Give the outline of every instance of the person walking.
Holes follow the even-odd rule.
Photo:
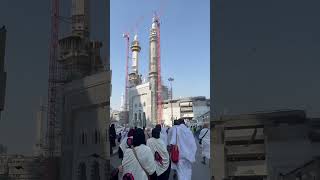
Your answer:
[[[123,138],[123,139],[120,144],[119,146],[118,153],[120,159],[123,159],[123,155],[126,150],[127,149],[132,147],[133,143],[133,137],[135,130],[136,129],[130,129],[127,135],[127,137]]]
[[[209,123],[205,123],[204,126],[204,127],[200,132],[199,137],[199,141],[200,145],[202,152],[201,150],[201,154],[203,158],[202,164],[206,164],[206,159],[210,160],[210,134]]]
[[[116,145],[116,142],[115,141],[117,136],[116,134],[115,125],[113,124],[112,123],[109,129],[109,133],[110,147],[110,155],[114,154],[113,153],[113,147],[117,146]]]
[[[176,137],[175,132],[176,132],[179,125],[179,121],[178,120],[174,120],[173,126],[168,130],[168,139],[167,137],[168,141],[168,151],[171,152],[172,147],[173,143],[172,145],[171,142],[172,138]],[[173,171],[173,178],[176,179],[177,177],[177,168],[176,164],[171,161],[171,168]]]
[[[158,124],[154,127],[160,130],[160,138],[164,143],[167,147],[168,144],[168,136],[166,130],[166,128],[165,127],[161,127],[161,126],[162,125]]]
[[[133,147],[125,150],[124,155],[121,166],[118,167],[120,172],[122,173],[122,178],[125,179],[146,180],[151,179],[149,180],[153,180],[157,179],[156,169],[156,165],[153,154],[150,148],[151,147],[146,146],[145,136],[143,131],[141,128],[137,128],[133,136]]]
[[[168,180],[169,178],[171,166],[170,168],[170,160],[169,153],[167,149],[167,147],[161,139],[160,136],[160,131],[162,131],[158,128],[154,128],[152,131],[152,137],[147,140],[147,146],[150,147],[151,150],[154,155],[154,158],[156,162],[156,171],[158,178],[158,180]]]
[[[178,180],[191,180],[192,174],[192,165],[195,161],[195,157],[197,149],[196,142],[195,144],[195,139],[191,131],[185,124],[184,119],[179,119],[179,124],[175,132],[174,130],[169,143],[173,145],[176,144],[178,145],[179,153],[179,159],[177,163],[176,164],[176,168],[177,172]]]

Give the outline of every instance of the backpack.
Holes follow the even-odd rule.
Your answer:
[[[160,154],[156,151],[154,157],[155,155],[155,161],[161,163],[159,164],[163,165],[163,160]]]
[[[173,163],[177,164],[179,160],[179,149],[177,143],[178,145],[178,135],[176,132],[176,144],[174,145],[172,145],[170,152],[171,159]]]

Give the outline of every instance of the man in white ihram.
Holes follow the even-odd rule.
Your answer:
[[[202,155],[203,159],[202,163],[205,164],[206,164],[206,159],[210,159],[210,136],[209,123],[205,123],[204,126],[204,128],[200,131],[199,138],[199,139],[201,142]]]
[[[179,160],[177,164],[176,163],[176,167],[178,178],[178,180],[191,180],[192,174],[192,165],[195,161],[195,157],[197,149],[195,139],[192,133],[189,128],[185,125],[184,119],[179,119],[180,124],[177,128],[176,131],[172,131],[172,135],[170,140],[170,144],[177,144],[179,149]]]

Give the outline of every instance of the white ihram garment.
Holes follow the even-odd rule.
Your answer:
[[[167,147],[168,144],[168,136],[166,131],[167,129],[163,127],[162,126],[160,134],[160,138],[164,143]]]
[[[178,134],[177,141],[178,141],[179,155],[179,161],[176,165],[177,174],[179,180],[191,180],[192,172],[192,163],[195,162],[195,157],[197,149],[195,139],[192,133],[189,128],[187,128],[183,123],[176,128],[176,130],[172,131],[172,135],[171,137],[170,144],[176,144],[176,133]]]
[[[156,170],[156,166],[153,155],[151,149],[147,146],[143,144],[139,145],[141,146],[135,147],[136,152],[143,169],[140,165],[134,154],[132,149],[129,148],[125,150],[123,161],[122,159],[123,173],[124,176],[127,173],[132,173],[132,176],[133,174],[135,180],[148,180],[148,178],[143,168],[146,170],[149,175],[152,175]]]
[[[161,139],[151,138],[147,140],[147,146],[150,147],[150,148],[154,156],[157,151],[162,158],[163,165],[162,163],[162,165],[158,162],[156,160],[156,172],[158,176],[159,176],[167,170],[169,166],[170,162],[169,153],[168,153],[166,145],[163,143]]]
[[[127,141],[128,137],[125,137],[121,142],[119,146],[123,152],[124,153],[125,152],[127,148],[129,148],[127,144]],[[128,138],[134,138],[132,136]]]
[[[171,127],[168,132],[168,138],[167,136],[168,145],[173,144],[171,143],[175,143],[175,139],[174,142],[172,139],[176,137],[176,130],[178,126],[179,125],[175,125]],[[176,164],[171,161],[171,169],[175,170],[177,169]]]
[[[199,139],[202,138],[202,143],[201,147],[202,151],[202,157],[207,157],[205,158],[210,159],[210,130],[208,128],[204,128],[200,131],[199,138]]]

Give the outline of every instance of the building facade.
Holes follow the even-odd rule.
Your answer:
[[[4,26],[0,28],[0,120],[1,118],[1,111],[3,111],[5,103],[5,97],[6,83],[7,75],[5,71],[5,55],[6,37],[6,29]]]
[[[208,120],[207,116],[203,117],[201,117],[209,112],[210,112],[210,100],[205,97],[201,96],[197,96],[199,97],[191,97],[175,99],[171,100],[167,100],[163,102],[163,114],[164,124],[171,126],[172,124],[172,119],[178,119],[182,117],[186,118],[191,119],[197,120],[201,122],[205,119]]]
[[[319,121],[314,119],[307,118],[304,111],[298,110],[289,110],[285,111],[263,112],[250,114],[222,116],[212,121],[211,126],[212,135],[211,144],[213,158],[211,159],[213,176],[217,180],[221,180],[225,178],[236,179],[271,180],[278,179],[279,174],[286,174],[296,168],[320,155],[319,127]]]
[[[97,179],[107,179],[110,168],[110,159],[108,131],[109,131],[110,115],[111,77],[111,72],[109,64],[110,59],[106,59],[104,64],[100,53],[102,46],[102,41],[90,40],[90,15],[89,0],[72,0],[71,19],[72,19],[71,30],[72,34],[59,40],[60,53],[58,63],[62,66],[64,82],[61,94],[63,101],[61,115],[61,143],[60,180]]]
[[[44,161],[43,157],[37,157],[29,156],[17,155],[13,154],[15,155],[0,155],[0,178],[7,180],[43,180],[45,176],[44,175],[45,171],[44,170]]]
[[[128,123],[132,126],[142,127],[153,126],[158,123],[156,119],[152,119],[152,92],[150,89],[150,84],[148,81],[147,83],[141,84],[136,86],[129,89],[129,117],[130,123]],[[168,89],[165,85],[162,88],[162,98],[167,100],[168,96]]]
[[[132,61],[131,71],[129,74],[128,103],[128,123],[130,126],[145,127],[150,126],[154,126],[161,121],[160,118],[158,98],[158,93],[161,88],[161,96],[162,100],[168,100],[168,88],[162,84],[160,88],[158,86],[162,83],[159,83],[160,75],[158,71],[158,64],[159,56],[158,47],[160,42],[159,39],[159,21],[155,16],[152,21],[149,38],[149,72],[147,81],[142,81],[142,76],[139,72],[139,53],[141,49],[137,35],[135,35],[134,39],[131,45],[132,57]]]

